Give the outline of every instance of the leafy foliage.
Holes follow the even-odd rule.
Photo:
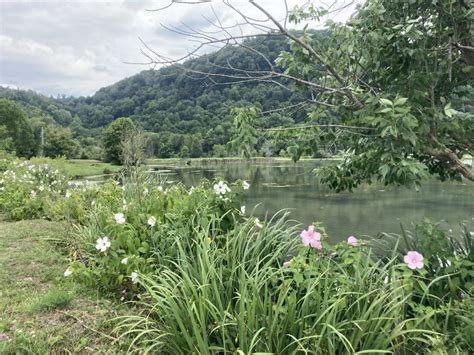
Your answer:
[[[46,217],[48,213],[48,206],[52,197],[65,192],[67,187],[67,177],[59,171],[57,167],[53,166],[51,161],[41,159],[36,162],[21,161],[15,160],[6,165],[6,170],[1,173],[0,178],[0,211],[7,214],[12,219],[17,220]]]
[[[136,129],[135,125],[131,119],[122,117],[111,123],[104,131],[102,139],[103,139],[104,153],[104,161],[113,163],[118,164],[122,164],[122,154],[123,148],[122,144],[128,136],[130,136]]]
[[[344,159],[339,164],[319,170],[321,181],[338,190],[350,190],[365,182],[381,181],[386,184],[416,186],[431,174],[442,180],[467,178],[474,181],[473,172],[461,160],[463,156],[473,154],[472,70],[474,63],[472,36],[473,10],[470,2],[446,0],[440,1],[401,1],[372,0],[363,2],[346,24],[328,23],[329,36],[318,36],[307,29],[311,21],[318,21],[329,10],[309,4],[292,10],[289,20],[305,28],[301,33],[286,32],[285,28],[276,26],[290,39],[289,50],[283,51],[275,61],[287,76],[293,78],[293,90],[312,98],[304,107],[309,121],[295,127],[280,127],[278,138],[292,140],[295,144],[287,150],[295,160],[321,145],[335,146],[344,151]],[[312,140],[308,139],[308,127],[317,127]]]
[[[25,157],[29,157],[33,155],[35,151],[35,147],[32,130],[25,114],[20,107],[10,100],[0,99],[0,135],[3,135],[2,140],[7,139],[1,144],[3,145],[2,150],[13,150],[18,156]]]

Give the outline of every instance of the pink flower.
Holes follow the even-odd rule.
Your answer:
[[[17,328],[16,325],[12,325],[11,327],[10,325],[10,330],[12,331],[16,331]]]
[[[3,332],[4,333],[0,333],[0,339],[8,339],[9,335],[7,333]]]
[[[290,261],[286,261],[283,263],[283,267],[289,267],[291,262],[291,259]]]
[[[419,253],[415,251],[408,251],[406,255],[404,257],[404,261],[408,266],[411,269],[420,269],[424,267],[423,260],[424,260],[423,256]]]
[[[310,246],[319,250],[321,250],[322,248],[321,240],[320,242],[321,237],[320,233],[314,231],[314,226],[310,225],[307,230],[303,230],[301,234],[302,241],[303,245],[308,246]]]
[[[353,236],[349,236],[347,240],[347,243],[352,246],[358,246],[358,240],[357,238]]]

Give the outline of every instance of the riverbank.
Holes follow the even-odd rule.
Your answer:
[[[276,157],[272,158],[264,157],[257,157],[248,159],[239,157],[216,158],[212,157],[207,157],[203,158],[189,158],[185,159],[179,158],[155,159],[147,159],[146,164],[151,168],[163,166],[197,166],[216,165],[228,163],[238,163],[266,165],[288,164],[290,165],[294,164],[292,160],[288,158],[284,158]],[[102,162],[98,160],[90,160],[72,159],[65,161],[63,167],[70,177],[77,178],[105,175],[119,172],[122,167],[120,166]],[[298,164],[302,165],[310,163],[336,160],[339,158],[327,158],[321,159],[305,158],[300,160]]]
[[[98,296],[98,291],[83,286],[63,276],[68,264],[67,257],[61,253],[65,226],[61,224],[42,220],[28,220],[17,222],[8,222],[0,220],[0,332],[0,353],[7,354],[33,353],[37,354],[72,353],[103,354],[117,352],[118,346],[114,344],[114,338],[111,334],[111,326],[110,319],[118,315],[122,308],[110,301]]]

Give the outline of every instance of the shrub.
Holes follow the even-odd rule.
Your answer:
[[[379,249],[387,249],[387,245],[396,244],[396,257],[398,261],[402,261],[402,257],[410,250],[417,250],[422,251],[424,262],[423,272],[413,275],[412,292],[412,297],[407,300],[407,311],[413,318],[429,313],[433,314],[426,326],[442,334],[441,344],[452,351],[458,347],[460,352],[474,350],[474,338],[462,330],[464,326],[473,326],[474,310],[472,296],[474,289],[474,251],[473,234],[469,232],[466,225],[461,225],[461,232],[459,236],[453,235],[452,231],[448,231],[439,223],[434,223],[426,219],[423,223],[416,225],[413,233],[402,228],[402,234],[381,234],[382,240],[374,244]]]
[[[7,167],[0,177],[0,210],[14,220],[27,219],[45,217],[47,205],[53,196],[64,193],[67,187],[67,177],[63,174],[54,166],[50,164],[51,160],[44,160],[38,163],[18,160],[14,160]]]
[[[148,274],[153,272],[158,265],[171,264],[179,255],[175,243],[175,236],[191,240],[196,233],[203,232],[216,244],[220,243],[220,235],[226,231],[231,230],[240,216],[240,198],[238,192],[243,189],[242,184],[238,183],[230,186],[231,190],[226,192],[225,196],[208,188],[209,182],[190,190],[179,184],[166,189],[152,180],[131,179],[125,176],[123,186],[117,186],[111,181],[96,191],[94,200],[90,203],[90,192],[79,192],[77,198],[73,191],[71,198],[74,202],[68,207],[59,206],[64,211],[72,211],[82,204],[88,212],[83,220],[83,225],[78,226],[74,241],[75,259],[70,268],[74,276],[86,282],[99,285],[109,290],[137,291],[137,287],[133,281],[132,273]],[[78,216],[76,212],[66,212]]]
[[[206,233],[196,233],[191,240],[175,236],[174,244],[180,253],[173,263],[163,265],[153,274],[139,275],[139,282],[145,290],[138,305],[142,310],[140,314],[120,318],[118,328],[123,334],[134,338],[134,344],[149,352],[185,354],[192,353],[256,353],[293,353],[297,352],[324,353],[384,352],[405,351],[407,344],[415,345],[413,354],[432,343],[434,332],[418,327],[414,319],[404,318],[405,301],[409,298],[409,283],[401,272],[391,275],[397,266],[393,264],[386,265],[372,260],[369,248],[348,246],[345,242],[333,247],[322,244],[323,251],[297,245],[296,229],[280,218],[258,228],[253,220],[237,224],[233,230],[223,235],[219,246],[209,241]],[[298,253],[288,262],[283,261],[297,249]],[[391,283],[384,281],[391,276]]]

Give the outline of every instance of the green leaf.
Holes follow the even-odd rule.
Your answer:
[[[394,105],[395,106],[401,106],[405,104],[407,102],[408,98],[399,98],[395,100]]]
[[[381,104],[385,106],[391,106],[393,105],[392,101],[389,100],[384,98],[381,98],[380,101]]]

